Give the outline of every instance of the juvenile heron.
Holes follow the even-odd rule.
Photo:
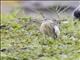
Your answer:
[[[54,23],[52,20],[44,19],[40,27],[40,31],[44,34],[51,37],[55,39],[56,38],[60,35],[60,31],[58,26],[55,21]]]

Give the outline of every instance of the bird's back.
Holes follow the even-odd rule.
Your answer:
[[[54,26],[54,22],[50,20],[46,21],[45,21],[41,24],[40,31],[44,34],[45,34],[54,38],[58,37],[57,36],[55,32]]]

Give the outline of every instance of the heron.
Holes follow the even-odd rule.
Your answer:
[[[59,34],[60,36],[60,31],[59,27],[56,22],[49,19],[47,19],[45,18],[42,22],[41,27],[40,25],[40,30],[43,34],[51,37],[55,39],[58,38]]]
[[[67,7],[63,10],[60,12],[59,11],[61,9],[60,7],[58,11],[58,8],[60,6],[57,5],[55,12],[58,19],[58,22],[55,18],[51,19],[44,18],[46,17],[43,15],[44,14],[40,12],[40,14],[44,19],[42,22],[41,27],[40,25],[40,30],[43,34],[51,37],[55,39],[60,37],[61,33],[60,35],[60,31],[59,24],[58,24],[60,19],[59,12],[61,14],[63,12],[70,7]],[[50,13],[54,12],[49,9],[48,10],[52,12]]]

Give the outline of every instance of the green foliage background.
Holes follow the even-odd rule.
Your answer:
[[[80,21],[76,20],[77,21],[73,21],[72,18],[66,16],[66,17],[68,21],[69,22],[65,24],[63,23],[60,24],[61,35],[61,39],[58,39],[54,40],[54,39],[50,37],[44,38],[44,37],[40,32],[39,30],[40,24],[33,22],[31,22],[33,18],[30,16],[22,17],[22,18],[16,15],[17,12],[15,11],[13,12],[9,15],[5,16],[7,15],[1,15],[1,25],[5,25],[6,27],[2,29],[0,29],[1,39],[1,49],[6,48],[7,50],[3,52],[1,52],[1,60],[80,60]],[[76,23],[76,24],[73,23],[77,22]]]

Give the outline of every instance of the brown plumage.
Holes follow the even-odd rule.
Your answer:
[[[44,34],[54,38],[54,39],[57,38],[60,33],[59,29],[55,22],[54,22],[51,20],[44,20],[41,25],[40,27],[40,31]]]

